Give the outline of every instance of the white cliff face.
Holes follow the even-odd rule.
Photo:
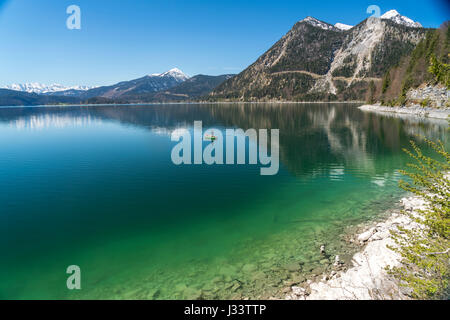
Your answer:
[[[351,40],[349,43],[341,47],[336,53],[329,71],[326,76],[319,80],[311,90],[311,92],[324,90],[336,95],[337,90],[333,83],[333,72],[345,66],[347,61],[357,66],[353,72],[352,79],[348,83],[348,87],[355,81],[365,78],[372,65],[374,52],[375,48],[385,37],[388,27],[383,20],[390,20],[398,24],[418,28],[423,26],[419,23],[414,21],[407,17],[400,15],[396,10],[392,10],[385,13],[381,18],[370,17],[362,26],[355,27],[339,23],[334,26],[337,29],[345,31],[350,30],[354,31],[349,36]],[[302,21],[307,21],[313,25],[328,30],[330,26],[313,18],[309,17]],[[414,37],[409,40],[416,45],[421,39],[421,37]]]
[[[406,40],[415,45],[423,38],[423,34],[411,32],[406,39],[405,35],[391,27],[381,18],[369,17],[365,23],[351,29],[349,34],[346,40],[339,50],[337,50],[328,72],[325,77],[318,81],[311,91],[321,91],[325,90],[336,95],[337,90],[333,83],[333,73],[342,68],[348,66],[352,66],[352,74],[348,80],[347,85],[348,87],[356,81],[365,80],[370,80],[369,73],[373,64],[376,49],[383,41],[388,33],[390,38],[396,38],[402,41]]]
[[[382,19],[390,20],[398,24],[404,25],[409,27],[422,28],[423,26],[418,22],[416,22],[409,18],[405,16],[403,16],[398,12],[395,10],[390,10],[380,17]]]
[[[357,66],[353,76],[354,78],[361,72],[368,71],[370,68],[372,60],[372,53],[375,47],[383,38],[385,31],[385,26],[379,19],[373,18],[369,18],[366,22],[363,28],[358,31],[354,36],[352,40],[347,47],[342,47],[336,55],[330,69],[330,74],[339,67],[343,65],[344,59],[350,56],[356,57]]]
[[[346,46],[342,46],[336,53],[330,69],[325,77],[316,83],[315,87],[310,91],[327,90],[332,94],[336,94],[337,90],[332,81],[334,71],[340,69],[347,63],[343,62],[347,60],[357,64],[353,74],[352,81],[359,77],[363,77],[363,74],[370,70],[370,68],[372,61],[372,54],[375,47],[383,38],[385,30],[385,25],[379,18],[369,18],[363,26],[354,30],[351,35],[351,40]]]

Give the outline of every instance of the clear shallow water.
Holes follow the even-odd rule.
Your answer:
[[[288,284],[301,281],[304,276],[321,272],[328,267],[319,253],[320,244],[326,244],[331,260],[337,253],[348,260],[353,252],[342,239],[348,227],[378,217],[397,202],[402,193],[397,186],[399,175],[395,172],[409,160],[401,151],[417,133],[450,144],[446,121],[425,121],[395,118],[363,113],[354,105],[325,104],[184,105],[28,108],[0,108],[0,299],[127,299],[264,298],[278,295]],[[170,141],[170,132],[177,128],[190,128],[195,120],[202,120],[205,128],[280,129],[280,173],[274,177],[259,176],[260,166],[174,166],[170,160],[171,149],[176,144]],[[82,269],[82,290],[75,292],[66,289],[66,267],[75,264]]]

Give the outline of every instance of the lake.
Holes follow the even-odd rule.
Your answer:
[[[423,146],[418,134],[450,144],[447,121],[395,117],[364,113],[353,104],[171,104],[165,105],[0,108],[0,299],[229,299],[282,297],[282,288],[327,270],[337,254],[348,263],[356,249],[345,241],[345,236],[360,224],[383,217],[389,209],[395,208],[404,193],[398,188],[399,172],[409,160],[402,150],[413,139]],[[171,133],[178,128],[190,130],[197,119],[205,128],[279,129],[280,169],[276,176],[260,176],[260,165],[174,165],[171,160],[171,152],[176,143],[171,140]],[[80,265],[82,290],[69,291],[66,286],[66,268],[71,265]],[[318,251],[322,244],[326,245],[329,262]]]

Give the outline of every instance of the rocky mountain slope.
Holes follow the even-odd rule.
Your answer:
[[[299,22],[280,40],[254,63],[237,76],[227,81],[211,93],[209,100],[250,101],[294,100],[295,101],[366,100],[372,91],[381,86],[382,78],[386,71],[398,63],[403,56],[408,55],[425,36],[425,29],[406,26],[407,18],[392,13],[382,18],[369,18],[346,31],[341,25],[337,27],[310,17]]]

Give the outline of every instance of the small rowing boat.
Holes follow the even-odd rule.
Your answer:
[[[217,140],[217,137],[213,134],[205,134],[204,139],[209,141],[213,141]]]

